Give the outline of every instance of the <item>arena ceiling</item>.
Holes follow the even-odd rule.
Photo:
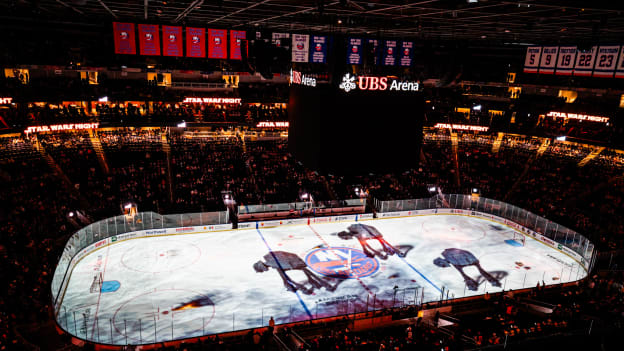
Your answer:
[[[233,0],[5,0],[0,2],[0,7],[6,8],[4,13],[14,18],[21,16],[35,16],[51,20],[74,21],[78,23],[88,22],[129,21],[166,24],[170,23],[246,29],[256,28],[279,31],[304,32],[341,32],[365,35],[379,35],[391,37],[416,37],[434,39],[486,40],[538,43],[586,42],[592,44],[612,41],[619,42],[624,36],[624,13],[620,1],[540,0],[505,1],[491,0],[431,0],[409,1],[373,0],[263,0],[255,1]]]

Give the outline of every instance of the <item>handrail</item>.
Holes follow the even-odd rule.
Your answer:
[[[276,340],[281,349],[287,351],[291,351],[291,349],[279,338],[277,334],[274,333],[273,335],[273,339]]]
[[[297,333],[294,330],[290,329],[290,333],[300,342],[304,345],[305,345],[305,347],[309,349],[311,348],[310,344],[309,344]]]

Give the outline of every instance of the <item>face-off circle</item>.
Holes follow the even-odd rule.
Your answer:
[[[313,250],[306,255],[305,262],[308,267],[313,271],[324,276],[346,279],[359,278],[363,278],[371,275],[378,271],[379,267],[379,263],[376,258],[367,256],[363,251],[357,249],[346,247],[335,247],[331,248],[321,248]]]
[[[443,221],[428,219],[421,223],[422,232],[434,238],[451,241],[452,242],[467,242],[479,240],[485,238],[487,234],[482,224],[467,220],[460,217],[450,216]]]
[[[139,241],[130,249],[125,252],[121,259],[122,265],[130,270],[145,273],[163,273],[170,272],[182,269],[194,264],[201,258],[201,250],[195,244],[169,240],[163,240],[144,245]]]

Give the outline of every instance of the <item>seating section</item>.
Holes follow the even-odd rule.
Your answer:
[[[90,222],[119,214],[124,201],[136,201],[140,211],[176,213],[225,210],[220,192],[230,190],[239,204],[281,203],[297,201],[303,192],[310,193],[317,202],[355,197],[355,186],[365,188],[374,199],[385,200],[428,197],[428,185],[438,186],[446,193],[466,193],[476,187],[484,197],[503,200],[534,212],[586,235],[602,250],[621,250],[624,246],[624,153],[606,149],[581,167],[579,162],[596,150],[593,146],[556,142],[544,145],[542,139],[519,136],[505,136],[495,150],[496,136],[465,134],[458,135],[456,148],[448,133],[425,132],[419,168],[392,173],[345,176],[318,173],[297,162],[288,152],[286,141],[248,141],[233,133],[217,133],[205,138],[197,133],[186,135],[174,134],[165,129],[125,129],[112,131],[98,131],[94,140],[85,132],[25,137],[11,136],[0,138],[0,178],[3,182],[0,218],[0,259],[2,288],[8,293],[0,295],[2,347],[24,337],[13,327],[47,319],[50,308],[49,285],[58,257],[69,235]],[[416,346],[427,349],[453,347],[458,340],[446,336],[437,341],[440,331],[434,327],[413,325],[411,341],[406,332],[407,325],[372,334],[343,331],[321,331],[307,341],[312,349],[361,350]],[[514,301],[491,307],[494,315],[501,323],[488,323],[459,332],[474,342],[478,338],[483,345],[500,343],[505,333],[530,334],[545,330],[567,330],[570,326],[555,318],[535,322],[530,316],[509,314],[505,308],[517,306]],[[595,284],[605,285],[614,300],[621,296],[621,291],[594,276],[573,294],[582,295],[593,313],[603,313],[606,306],[592,305],[599,295]],[[212,350],[213,340],[192,347]],[[621,287],[622,275],[610,278]],[[565,306],[574,314],[576,304]]]

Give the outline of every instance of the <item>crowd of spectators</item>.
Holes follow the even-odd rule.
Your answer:
[[[236,133],[216,139],[176,135],[158,128],[94,132],[101,146],[86,132],[64,134],[0,138],[1,177],[5,185],[0,197],[1,204],[0,227],[3,233],[0,250],[2,287],[7,293],[0,296],[0,343],[7,349],[20,349],[11,345],[26,345],[19,327],[50,318],[50,281],[57,259],[69,235],[89,222],[119,214],[121,204],[128,199],[137,202],[141,211],[151,210],[162,213],[211,211],[224,209],[220,196],[222,190],[230,190],[241,204],[296,202],[302,189],[318,200],[350,197],[356,185],[366,189],[377,199],[401,199],[427,197],[427,184],[439,185],[446,194],[478,186],[482,196],[506,201],[532,211],[587,235],[602,249],[623,248],[624,223],[620,217],[624,204],[622,154],[614,150],[606,150],[582,167],[578,164],[596,148],[557,141],[550,144],[518,136],[504,136],[498,151],[493,150],[496,136],[461,134],[455,149],[448,134],[427,132],[424,139],[421,166],[396,174],[370,174],[352,177],[319,174],[298,163],[287,151],[285,141],[245,141]],[[621,307],[621,275],[610,280],[593,280],[578,295],[587,296],[586,307],[600,311],[602,318],[620,316],[613,310]],[[357,343],[373,348],[408,345],[404,339],[395,338],[391,340],[361,335],[340,335],[340,349],[348,349]],[[526,327],[516,319],[504,317],[505,326],[480,330],[484,340],[490,340],[495,331],[500,338],[507,331],[538,330],[537,326]],[[542,330],[562,327],[547,321],[539,322]],[[102,152],[107,172],[97,152]],[[602,300],[595,298],[606,294],[612,297]],[[412,333],[422,340],[419,330]],[[331,341],[338,336],[325,335]]]
[[[137,125],[157,125],[168,124],[174,126],[181,122],[220,123],[254,125],[260,121],[284,121],[288,119],[286,109],[280,104],[235,104],[223,105],[183,104],[178,101],[167,103],[162,102],[153,103],[150,108],[146,102],[136,102],[104,103],[97,103],[92,107],[83,105],[79,102],[62,104],[34,103],[19,107],[9,106],[0,110],[0,116],[7,125],[1,127],[14,129],[21,131],[23,127],[30,125],[99,122],[102,126],[126,123]]]

